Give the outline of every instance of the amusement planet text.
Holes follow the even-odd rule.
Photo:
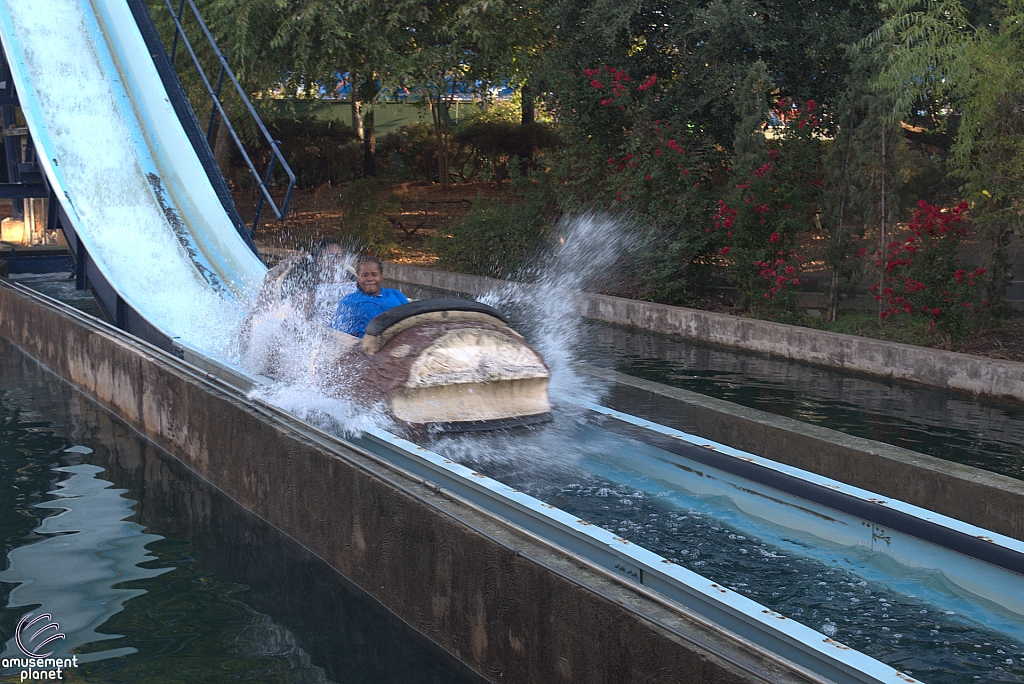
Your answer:
[[[76,654],[69,658],[4,658],[1,664],[4,669],[20,669],[20,682],[39,680],[64,680],[63,670],[78,666]]]

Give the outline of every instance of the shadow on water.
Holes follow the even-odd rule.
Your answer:
[[[0,601],[9,607],[0,614],[0,641],[9,641],[22,614],[41,605],[50,606],[72,641],[76,616],[64,614],[60,595],[79,591],[79,571],[93,566],[51,554],[39,554],[35,560],[62,564],[61,571],[28,565],[34,547],[74,540],[83,555],[131,568],[98,599],[106,619],[75,642],[84,663],[76,674],[88,681],[209,682],[243,679],[264,682],[480,682],[480,678],[292,540],[241,507],[0,339],[0,459],[4,465],[0,482],[0,533],[7,579],[12,568],[25,578],[65,576],[66,585],[51,584],[25,601],[16,600],[29,584],[0,583]],[[93,521],[83,516],[61,529],[60,491],[100,492],[106,507],[92,506]],[[67,453],[69,446],[92,453]]]

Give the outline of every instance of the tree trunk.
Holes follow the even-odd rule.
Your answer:
[[[431,110],[437,144],[439,182],[442,190],[449,190],[448,165],[448,160],[446,140],[446,113],[443,108],[443,95],[439,92],[435,101],[432,96],[431,101]]]
[[[365,114],[363,118],[363,136],[364,150],[363,173],[364,177],[376,177],[376,142],[374,118],[374,112],[372,106]]]
[[[532,90],[528,84],[524,84],[521,90],[522,105],[521,122],[523,126],[533,124],[535,120],[535,98]]]
[[[228,126],[223,117],[218,117],[215,142],[213,152],[215,161],[219,169],[222,176],[226,179],[230,179],[230,170],[231,150],[233,141],[231,138]]]
[[[359,140],[363,140],[364,135],[358,89],[355,85],[357,81],[357,74],[351,70],[349,79],[350,83],[351,122],[352,129]]]

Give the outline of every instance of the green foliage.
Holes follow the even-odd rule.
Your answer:
[[[457,142],[469,145],[485,155],[503,158],[513,157],[530,158],[536,150],[554,147],[559,140],[550,126],[540,123],[526,124],[504,121],[482,121],[478,120],[458,126],[454,138]]]
[[[999,5],[985,6],[985,12],[972,14],[968,6],[958,0],[890,0],[881,6],[889,15],[884,25],[872,35],[870,42],[885,51],[885,63],[878,80],[880,86],[898,94],[889,116],[896,120],[929,99],[944,100],[947,110],[960,113],[950,159],[952,175],[964,182],[963,191],[976,213],[975,218],[989,244],[987,287],[997,305],[995,313],[1006,313],[1001,301],[1011,278],[1007,250],[1011,236],[1024,226],[1019,208],[1024,199],[1024,74],[1019,66],[1024,60],[1024,0],[1005,0]]]
[[[280,147],[294,173],[298,187],[314,188],[328,182],[338,185],[358,177],[361,165],[360,150],[352,144],[357,138],[349,126],[333,121],[323,121],[310,116],[281,116],[266,122],[268,130],[274,138],[281,142]]]
[[[340,239],[344,243],[354,249],[385,257],[389,256],[398,248],[393,224],[387,215],[399,212],[401,208],[399,200],[386,188],[382,182],[374,178],[364,178],[349,183],[342,191],[339,200],[339,204],[343,211]]]
[[[733,94],[748,75],[752,65],[761,62],[773,80],[777,96],[803,101],[813,99],[827,108],[840,93],[850,63],[844,46],[854,43],[876,27],[880,19],[872,3],[861,0],[667,0],[643,0],[617,4],[599,0],[554,0],[547,14],[557,31],[555,46],[546,53],[543,76],[552,100],[551,109],[563,119],[578,121],[580,135],[605,135],[604,115],[595,104],[585,108],[575,77],[596,64],[612,64],[638,78],[656,74],[659,82],[649,105],[650,117],[697,131],[728,148],[741,115],[734,106]]]
[[[771,117],[780,124],[781,131],[776,138],[758,145],[748,144],[749,150],[730,178],[731,188],[719,205],[714,217],[714,231],[723,245],[720,253],[727,266],[728,279],[740,290],[740,305],[746,308],[777,314],[795,311],[804,258],[797,250],[797,236],[813,228],[822,186],[821,150],[819,108],[813,100],[798,104],[784,98],[775,104]],[[759,130],[746,135],[765,139]],[[762,162],[756,168],[746,169],[751,163]]]
[[[508,204],[487,199],[480,193],[476,198],[468,214],[451,225],[449,234],[434,236],[430,246],[438,254],[440,267],[465,273],[502,278],[515,278],[529,265],[529,257],[535,253],[549,234],[550,226],[546,217],[545,206],[536,193],[531,193],[527,198]]]
[[[393,180],[404,180],[407,176],[413,179],[427,181],[436,180],[437,167],[436,163],[437,147],[433,131],[427,126],[418,122],[401,127],[398,131],[387,134],[377,142],[377,154],[382,159],[395,159],[400,165],[392,168],[390,174]]]
[[[881,212],[884,194],[888,230],[892,230],[905,211],[905,199],[915,187],[904,184],[920,178],[919,166],[925,173],[937,167],[909,151],[899,123],[885,120],[893,102],[886,92],[871,87],[879,67],[875,55],[859,53],[853,57],[854,69],[848,77],[846,89],[836,103],[832,118],[836,126],[834,137],[825,147],[823,162],[824,174],[820,221],[826,240],[823,256],[829,278],[824,288],[829,298],[829,319],[836,320],[841,300],[854,294],[864,275],[866,261],[857,255],[865,244],[866,233],[880,229],[883,218]],[[912,161],[923,162],[913,166]]]

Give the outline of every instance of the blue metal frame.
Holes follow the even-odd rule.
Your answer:
[[[175,31],[169,60],[173,66],[179,39],[188,52],[213,103],[206,135],[207,143],[211,140],[217,116],[222,117],[230,134],[261,191],[252,228],[254,233],[260,220],[264,204],[268,202],[278,220],[284,220],[297,179],[279,149],[280,142],[272,138],[217,45],[193,0],[180,0],[178,10],[174,9],[171,0],[165,0],[165,4],[170,12],[175,26]],[[255,121],[260,132],[270,147],[272,154],[265,175],[261,177],[243,146],[223,107],[220,96],[225,76],[229,79]],[[186,2],[220,64],[216,87],[212,86],[185,32],[181,22]],[[279,162],[290,181],[280,208],[271,195],[268,187],[275,166]]]

